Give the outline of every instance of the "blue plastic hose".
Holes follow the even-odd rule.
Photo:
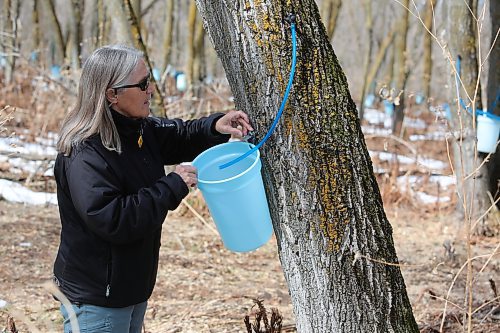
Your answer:
[[[244,154],[226,163],[219,166],[219,169],[223,169],[228,167],[242,160],[251,154],[262,146],[272,134],[284,110],[292,85],[295,71],[296,63],[296,40],[295,23],[291,23],[292,45],[292,62],[290,74],[289,79],[281,105],[277,115],[273,123],[263,139],[255,146]]]
[[[464,101],[460,98],[459,87],[459,76],[461,72],[461,58],[457,56],[456,68],[456,72],[457,72],[455,77],[457,90],[457,95],[459,99],[460,104],[464,110],[465,110],[471,114],[472,114],[472,110],[468,107],[465,105]],[[500,116],[498,116],[487,110],[485,111],[478,109],[476,109],[476,115],[482,115],[490,118],[497,121],[500,121]],[[499,100],[500,93],[499,91],[495,100],[492,104],[491,110],[493,110],[496,105],[497,101],[498,100]]]

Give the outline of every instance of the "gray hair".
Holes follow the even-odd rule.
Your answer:
[[[94,134],[100,134],[103,145],[109,150],[121,152],[121,141],[112,117],[110,107],[106,98],[106,90],[112,87],[126,84],[129,77],[143,56],[139,50],[123,45],[108,45],[96,49],[85,62],[81,74],[76,105],[67,115],[63,121],[57,146],[58,151],[68,156],[76,146]]]

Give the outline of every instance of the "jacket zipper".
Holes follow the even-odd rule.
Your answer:
[[[110,248],[108,259],[107,269],[107,273],[106,288],[105,297],[108,298],[109,298],[111,286],[111,282],[112,264],[112,253]]]

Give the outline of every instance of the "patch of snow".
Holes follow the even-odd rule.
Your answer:
[[[392,133],[391,129],[384,128],[380,128],[369,126],[362,126],[362,131],[365,135],[370,134],[385,135],[389,135]]]
[[[423,192],[416,192],[416,197],[417,195],[418,200],[425,204],[431,204],[439,202],[440,203],[448,202],[451,200],[450,197],[446,196],[439,197],[433,196]]]
[[[0,308],[3,308],[7,306],[7,302],[5,300],[1,299],[0,300]]]
[[[409,140],[413,142],[418,141],[441,141],[445,139],[447,135],[443,132],[432,132],[434,133],[420,134],[409,135]]]
[[[383,161],[392,161],[396,156],[399,163],[406,164],[413,164],[415,163],[429,169],[434,170],[441,170],[447,168],[448,164],[441,161],[428,158],[420,158],[420,157],[416,160],[412,157],[405,156],[387,152],[380,152],[370,151],[370,156],[373,157],[378,156],[379,159]]]
[[[43,205],[50,204],[57,205],[57,195],[54,193],[39,192],[35,192],[25,187],[20,184],[4,179],[0,179],[0,196],[7,201],[12,202],[29,204],[34,205]]]
[[[427,124],[422,120],[420,119],[416,119],[408,117],[404,117],[403,124],[404,127],[419,129],[425,129],[427,128]]]
[[[383,124],[385,120],[387,117],[385,113],[380,111],[376,109],[369,108],[365,108],[363,118],[370,124],[375,125],[379,124]]]

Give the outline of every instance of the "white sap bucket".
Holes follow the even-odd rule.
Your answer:
[[[483,113],[483,115],[477,115],[477,147],[478,151],[485,153],[494,153],[496,149],[496,144],[498,140],[500,132],[500,121],[494,118],[489,116],[487,113]]]

